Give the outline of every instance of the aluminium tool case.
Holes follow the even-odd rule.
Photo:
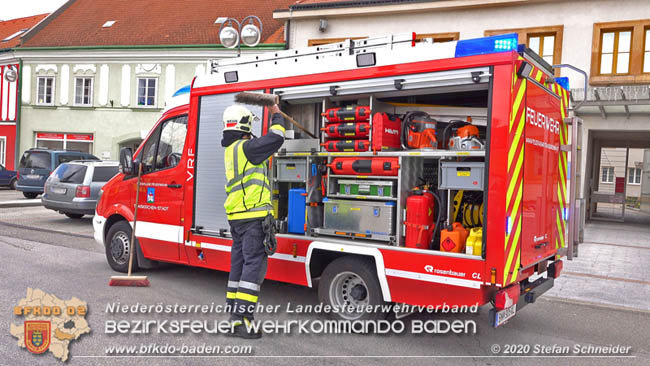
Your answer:
[[[324,219],[323,228],[340,232],[342,236],[348,233],[355,233],[364,234],[371,238],[374,235],[393,235],[395,232],[395,226],[396,202],[383,202],[324,198]]]

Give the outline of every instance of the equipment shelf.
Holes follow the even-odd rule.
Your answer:
[[[466,157],[485,157],[485,150],[475,151],[464,151],[442,150],[406,150],[404,151],[393,151],[371,152],[296,152],[276,153],[275,157],[287,157],[298,156],[303,157],[307,156],[328,157],[354,156],[355,157],[407,157],[411,156],[416,157],[443,158]]]
[[[357,195],[335,194],[331,194],[327,196],[330,198],[357,199],[363,200],[380,201],[397,201],[397,197],[381,197],[377,196]]]

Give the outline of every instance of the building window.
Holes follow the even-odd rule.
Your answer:
[[[641,176],[642,170],[639,168],[628,168],[628,183],[631,184],[641,184]]]
[[[44,105],[54,105],[54,77],[37,77],[37,104]]]
[[[37,132],[35,140],[35,146],[41,148],[57,149],[72,150],[92,153],[93,150],[94,134],[57,133],[43,132]]]
[[[511,33],[517,33],[519,38],[519,42],[524,44],[545,60],[548,64],[552,65],[561,64],[561,59],[563,32],[563,24],[556,26],[551,26],[528,28],[507,29],[495,30],[488,30],[484,32],[485,36],[490,36]],[[555,73],[556,77],[560,75],[560,70],[556,68]]]
[[[625,29],[627,30],[609,31],[603,32],[601,37],[600,64],[600,75],[611,74],[629,74],[631,43],[632,29]]]
[[[157,78],[138,78],[137,101],[137,106],[147,106],[147,107],[156,105],[156,88]]]
[[[87,77],[79,77],[75,79],[75,105],[88,106],[92,106],[93,84],[93,78]]]
[[[643,48],[643,72],[648,73],[650,73],[650,28],[646,28],[645,33],[645,40]]]
[[[592,85],[631,84],[648,84],[650,80],[650,19],[641,20],[601,23],[595,23],[592,41],[591,75],[589,79]]]
[[[312,39],[308,40],[308,45],[309,47],[313,46],[317,46],[345,41],[347,39],[357,40],[360,39],[369,38],[366,36],[364,37],[356,37],[336,38],[332,38]]]
[[[457,41],[459,38],[459,32],[452,32],[448,33],[434,33],[420,34],[416,34],[416,42],[419,42],[424,39],[429,39],[427,38],[433,39],[434,43],[440,43],[453,41]]]
[[[554,62],[555,33],[551,33],[549,34],[530,34],[528,37],[528,47],[540,56],[548,63],[553,66]]]
[[[6,166],[6,136],[0,136],[0,165],[5,166]]]
[[[601,182],[604,183],[614,183],[614,177],[615,179],[614,172],[614,167],[603,167],[602,169]]]

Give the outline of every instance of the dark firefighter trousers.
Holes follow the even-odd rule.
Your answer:
[[[231,320],[240,320],[244,317],[252,321],[254,315],[254,311],[257,304],[261,285],[265,276],[267,267],[267,256],[263,243],[265,234],[262,226],[263,218],[248,221],[238,220],[230,221],[230,229],[233,240],[231,251],[231,267],[227,287],[226,297],[232,313]]]

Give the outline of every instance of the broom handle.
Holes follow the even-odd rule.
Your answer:
[[[311,137],[315,139],[317,139],[317,137],[305,128],[291,117],[285,113],[281,111],[279,111],[279,113],[295,126],[307,134]]]
[[[135,249],[135,235],[137,222],[137,218],[139,198],[141,178],[142,165],[140,162],[138,165],[138,173],[136,189],[136,193],[134,213],[134,217],[133,228],[131,236],[131,247],[129,252],[129,256],[128,275],[130,278],[132,271],[133,253]]]

